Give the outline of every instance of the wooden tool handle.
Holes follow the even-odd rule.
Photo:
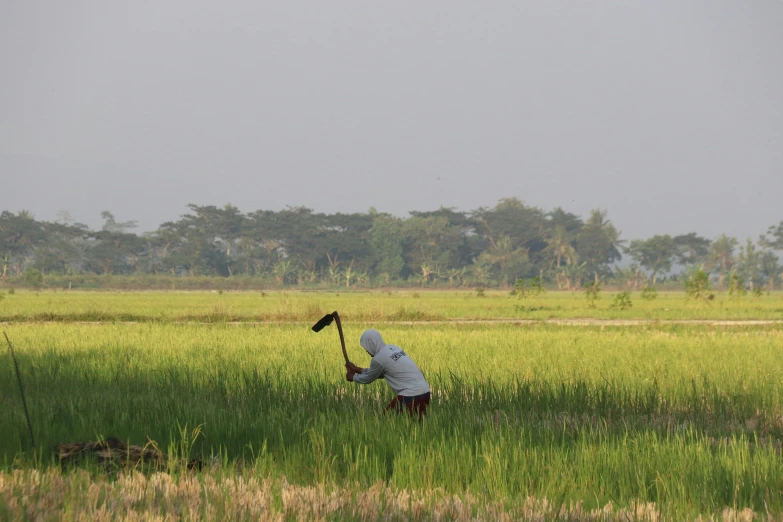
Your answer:
[[[347,353],[344,338],[344,336],[341,324],[340,318],[337,311],[334,311],[332,314],[336,322],[340,338],[342,350],[344,357],[346,363],[350,362]]]

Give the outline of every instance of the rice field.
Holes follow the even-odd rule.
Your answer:
[[[540,298],[520,299],[506,291],[484,291],[482,297],[475,291],[407,291],[391,292],[342,292],[320,293],[298,292],[120,292],[49,291],[45,292],[18,291],[0,302],[0,322],[19,321],[135,321],[139,322],[172,321],[218,322],[225,321],[255,322],[260,321],[306,323],[323,311],[339,310],[346,321],[404,321],[491,320],[602,319],[641,319],[655,321],[688,320],[783,320],[783,291],[755,297],[749,295],[734,301],[725,293],[715,293],[712,301],[687,301],[683,292],[661,292],[656,299],[648,301],[641,298],[641,292],[630,292],[631,307],[624,309],[613,307],[617,292],[601,292],[594,307],[590,307],[582,292],[549,292]]]
[[[365,520],[573,519],[580,520],[780,519],[783,514],[783,328],[778,324],[750,325],[674,324],[655,317],[663,306],[678,319],[778,319],[779,294],[719,307],[694,306],[675,294],[622,311],[608,309],[609,295],[589,309],[581,295],[548,294],[539,301],[559,318],[656,319],[628,327],[599,322],[582,325],[496,322],[460,323],[467,319],[512,319],[536,312],[515,309],[520,301],[499,293],[480,298],[473,294],[311,294],[19,293],[0,301],[3,329],[15,345],[35,437],[32,448],[10,356],[0,359],[3,415],[0,421],[0,519],[60,519]],[[400,345],[420,365],[433,388],[433,402],[424,423],[380,414],[393,395],[383,381],[362,387],[345,382],[338,336],[333,326],[316,335],[308,325],[333,308],[341,311],[351,360],[362,366],[369,362],[357,340],[364,328],[377,326],[388,342]],[[104,469],[89,463],[61,469],[52,448],[58,443],[97,440],[113,436],[133,445],[152,445],[171,456],[166,470]],[[187,470],[181,463],[196,457],[204,462],[201,471]]]

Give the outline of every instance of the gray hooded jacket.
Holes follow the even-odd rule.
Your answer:
[[[368,384],[381,377],[385,379],[396,394],[408,397],[420,395],[429,392],[430,388],[418,366],[410,359],[400,347],[393,345],[385,344],[379,332],[375,330],[366,330],[360,338],[360,344],[372,357],[370,366],[360,374],[355,374],[353,381],[362,384]]]

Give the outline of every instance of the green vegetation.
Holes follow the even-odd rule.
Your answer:
[[[20,291],[0,304],[0,322],[52,321],[63,322],[77,321],[200,322],[309,322],[325,309],[336,309],[349,321],[439,321],[482,320],[637,319],[656,321],[709,320],[781,320],[783,316],[783,294],[778,292],[737,303],[730,300],[727,293],[717,293],[709,307],[688,299],[683,292],[661,292],[655,301],[635,301],[633,308],[624,310],[610,307],[616,293],[605,292],[608,300],[599,300],[594,308],[588,307],[584,296],[576,292],[550,292],[530,300],[520,301],[506,292],[479,289],[483,291],[422,291],[309,293],[305,292],[147,292]],[[526,302],[536,306],[514,306]],[[631,292],[631,299],[640,294]]]
[[[616,294],[612,302],[611,307],[614,308],[618,308],[622,310],[630,309],[633,306],[629,292],[621,292]]]
[[[518,279],[515,284],[514,292],[518,299],[532,299],[544,295],[546,291],[543,280],[539,277],[533,277],[528,280]]]
[[[24,273],[24,281],[25,285],[31,288],[36,289],[40,289],[43,284],[43,274],[37,268],[28,267]]]
[[[783,515],[783,462],[780,457],[783,438],[783,333],[778,325],[643,324],[634,326],[439,322],[427,325],[419,321],[490,317],[523,318],[534,313],[520,312],[507,293],[487,291],[483,299],[473,292],[374,293],[355,294],[139,293],[20,292],[0,303],[0,310],[17,320],[2,327],[15,344],[38,448],[31,448],[10,358],[0,358],[0,381],[5,413],[0,420],[0,517],[15,518],[33,501],[91,518],[102,507],[161,515],[227,513],[249,520],[277,513],[293,518],[362,519],[382,517],[419,519],[553,516],[562,506],[577,520],[614,516],[682,519],[730,512]],[[364,328],[375,326],[418,361],[433,387],[433,405],[424,423],[379,414],[392,395],[383,382],[361,388],[345,381],[337,333],[313,334],[308,326],[326,310],[340,309],[351,358],[360,365],[368,360],[356,341]],[[93,468],[59,470],[50,449],[55,443],[94,440],[113,436],[138,446],[151,442],[175,458],[201,457],[208,466],[198,473],[172,467],[164,474],[105,475]],[[642,318],[670,306],[673,318],[693,318],[702,313],[734,318],[779,317],[780,294],[734,303],[721,293],[710,308],[686,301],[684,294],[661,293],[656,301],[641,301],[625,310],[602,300],[591,310],[582,295],[551,292],[536,298],[545,308],[560,308],[561,317]],[[101,313],[106,322],[83,324],[70,322],[80,313]],[[36,320],[48,313],[59,322],[43,323]],[[175,322],[203,318],[213,324]],[[275,323],[247,322],[262,317]],[[234,315],[247,321],[228,323]],[[134,316],[142,322],[121,322]]]
[[[601,289],[600,284],[596,281],[592,281],[584,286],[584,294],[588,304],[588,308],[596,308],[597,304],[596,302],[600,299],[600,295]]]
[[[698,268],[689,275],[685,283],[686,299],[690,300],[699,301],[706,303],[715,295],[710,293],[711,287],[708,275],[702,268]]]
[[[135,221],[119,222],[111,212],[102,212],[103,226],[94,231],[63,214],[57,223],[38,221],[28,212],[0,211],[0,284],[55,288],[196,289],[253,289],[450,288],[511,289],[518,279],[540,278],[540,283],[559,290],[578,291],[590,281],[601,281],[604,286],[635,292],[647,285],[681,289],[687,273],[700,266],[719,291],[726,291],[729,274],[736,273],[751,291],[758,286],[774,292],[782,276],[783,224],[771,227],[755,242],[749,238],[743,243],[724,234],[712,240],[693,233],[675,236],[659,233],[648,239],[625,240],[604,211],[595,208],[585,219],[558,207],[550,211],[528,206],[514,198],[505,198],[492,207],[465,212],[447,208],[417,213],[402,219],[370,209],[367,213],[324,214],[302,207],[244,212],[233,206],[189,205],[187,213],[147,234],[134,234]]]
[[[658,297],[658,293],[655,287],[645,286],[642,291],[640,296],[643,300],[652,301]]]
[[[734,301],[739,302],[747,293],[744,283],[736,272],[732,271],[729,277],[729,298]]]

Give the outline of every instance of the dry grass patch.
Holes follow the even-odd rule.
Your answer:
[[[449,495],[439,490],[419,491],[396,490],[378,483],[368,488],[350,487],[299,486],[267,477],[188,473],[176,476],[165,473],[146,475],[134,472],[118,474],[115,480],[91,475],[85,471],[66,474],[51,469],[46,471],[18,470],[8,473],[0,472],[1,514],[4,519],[47,521],[70,520],[136,520],[141,521],[196,520],[409,520],[497,521],[516,520],[624,521],[628,520],[655,521],[663,519],[653,503],[633,502],[627,507],[619,508],[610,503],[598,509],[588,509],[581,503],[562,504],[548,499],[522,498],[503,503],[487,502],[471,494]],[[747,511],[740,513],[727,510],[723,516],[707,520],[748,520],[755,514]]]

